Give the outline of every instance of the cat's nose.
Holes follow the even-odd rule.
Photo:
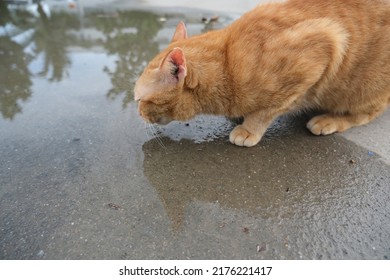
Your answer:
[[[142,94],[138,88],[136,87],[138,86],[135,86],[134,93],[134,100],[137,102],[141,101],[142,95]]]

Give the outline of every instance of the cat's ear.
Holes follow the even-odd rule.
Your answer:
[[[168,79],[167,80],[174,83],[183,82],[185,77],[186,77],[187,73],[186,61],[183,50],[180,48],[174,48],[162,61],[159,68],[164,74]]]
[[[180,40],[187,39],[188,37],[188,36],[185,24],[181,21],[180,21],[176,28],[176,30],[173,37],[171,42],[174,42]]]

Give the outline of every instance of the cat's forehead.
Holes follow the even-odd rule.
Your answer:
[[[151,70],[159,68],[162,62],[168,53],[169,51],[166,49],[164,50],[158,54],[150,61],[145,70]]]
[[[160,59],[158,54],[145,68],[143,72],[136,82],[134,90],[135,96],[134,94],[134,98],[137,102],[138,101],[145,98],[146,96],[150,96],[151,94],[157,90],[156,85],[155,86],[158,76],[159,61]]]
[[[161,62],[161,60],[160,56],[156,56],[152,61],[150,61],[146,67],[144,72],[150,71],[158,68]]]
[[[157,74],[153,73],[159,70],[157,69],[153,69],[149,71],[146,71],[149,69],[145,69],[144,73],[140,76],[135,85],[134,92],[134,99],[137,101],[141,100],[150,95],[157,90],[157,89],[154,76]]]
[[[144,71],[137,81],[135,85],[134,92],[134,99],[137,101],[150,97],[154,94],[159,92],[164,91],[164,83],[161,83],[162,80],[164,80],[160,67],[162,62],[165,58],[168,52],[169,54],[169,48],[156,55],[149,63],[145,68]]]

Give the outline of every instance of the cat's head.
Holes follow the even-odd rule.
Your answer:
[[[135,100],[139,102],[138,109],[140,114],[144,120],[151,123],[166,124],[173,120],[186,120],[193,117],[195,113],[185,107],[187,107],[191,97],[186,90],[185,83],[185,79],[187,75],[187,65],[183,50],[177,44],[179,41],[187,39],[187,32],[184,23],[180,22],[177,27],[171,43],[167,48],[159,54],[151,61],[137,81],[135,87]]]

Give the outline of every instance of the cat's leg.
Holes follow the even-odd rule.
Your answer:
[[[326,135],[331,134],[337,132],[341,132],[346,130],[352,127],[366,124],[378,116],[386,110],[387,104],[384,103],[383,105],[379,106],[370,112],[338,114],[331,114],[333,113],[324,114],[314,117],[307,123],[307,127],[313,134],[318,135]]]
[[[271,123],[274,118],[273,114],[269,114],[269,112],[258,111],[250,114],[244,117],[244,121],[241,125],[237,125],[230,134],[230,142],[236,145],[241,146],[251,147],[257,144],[261,139],[266,130]]]

